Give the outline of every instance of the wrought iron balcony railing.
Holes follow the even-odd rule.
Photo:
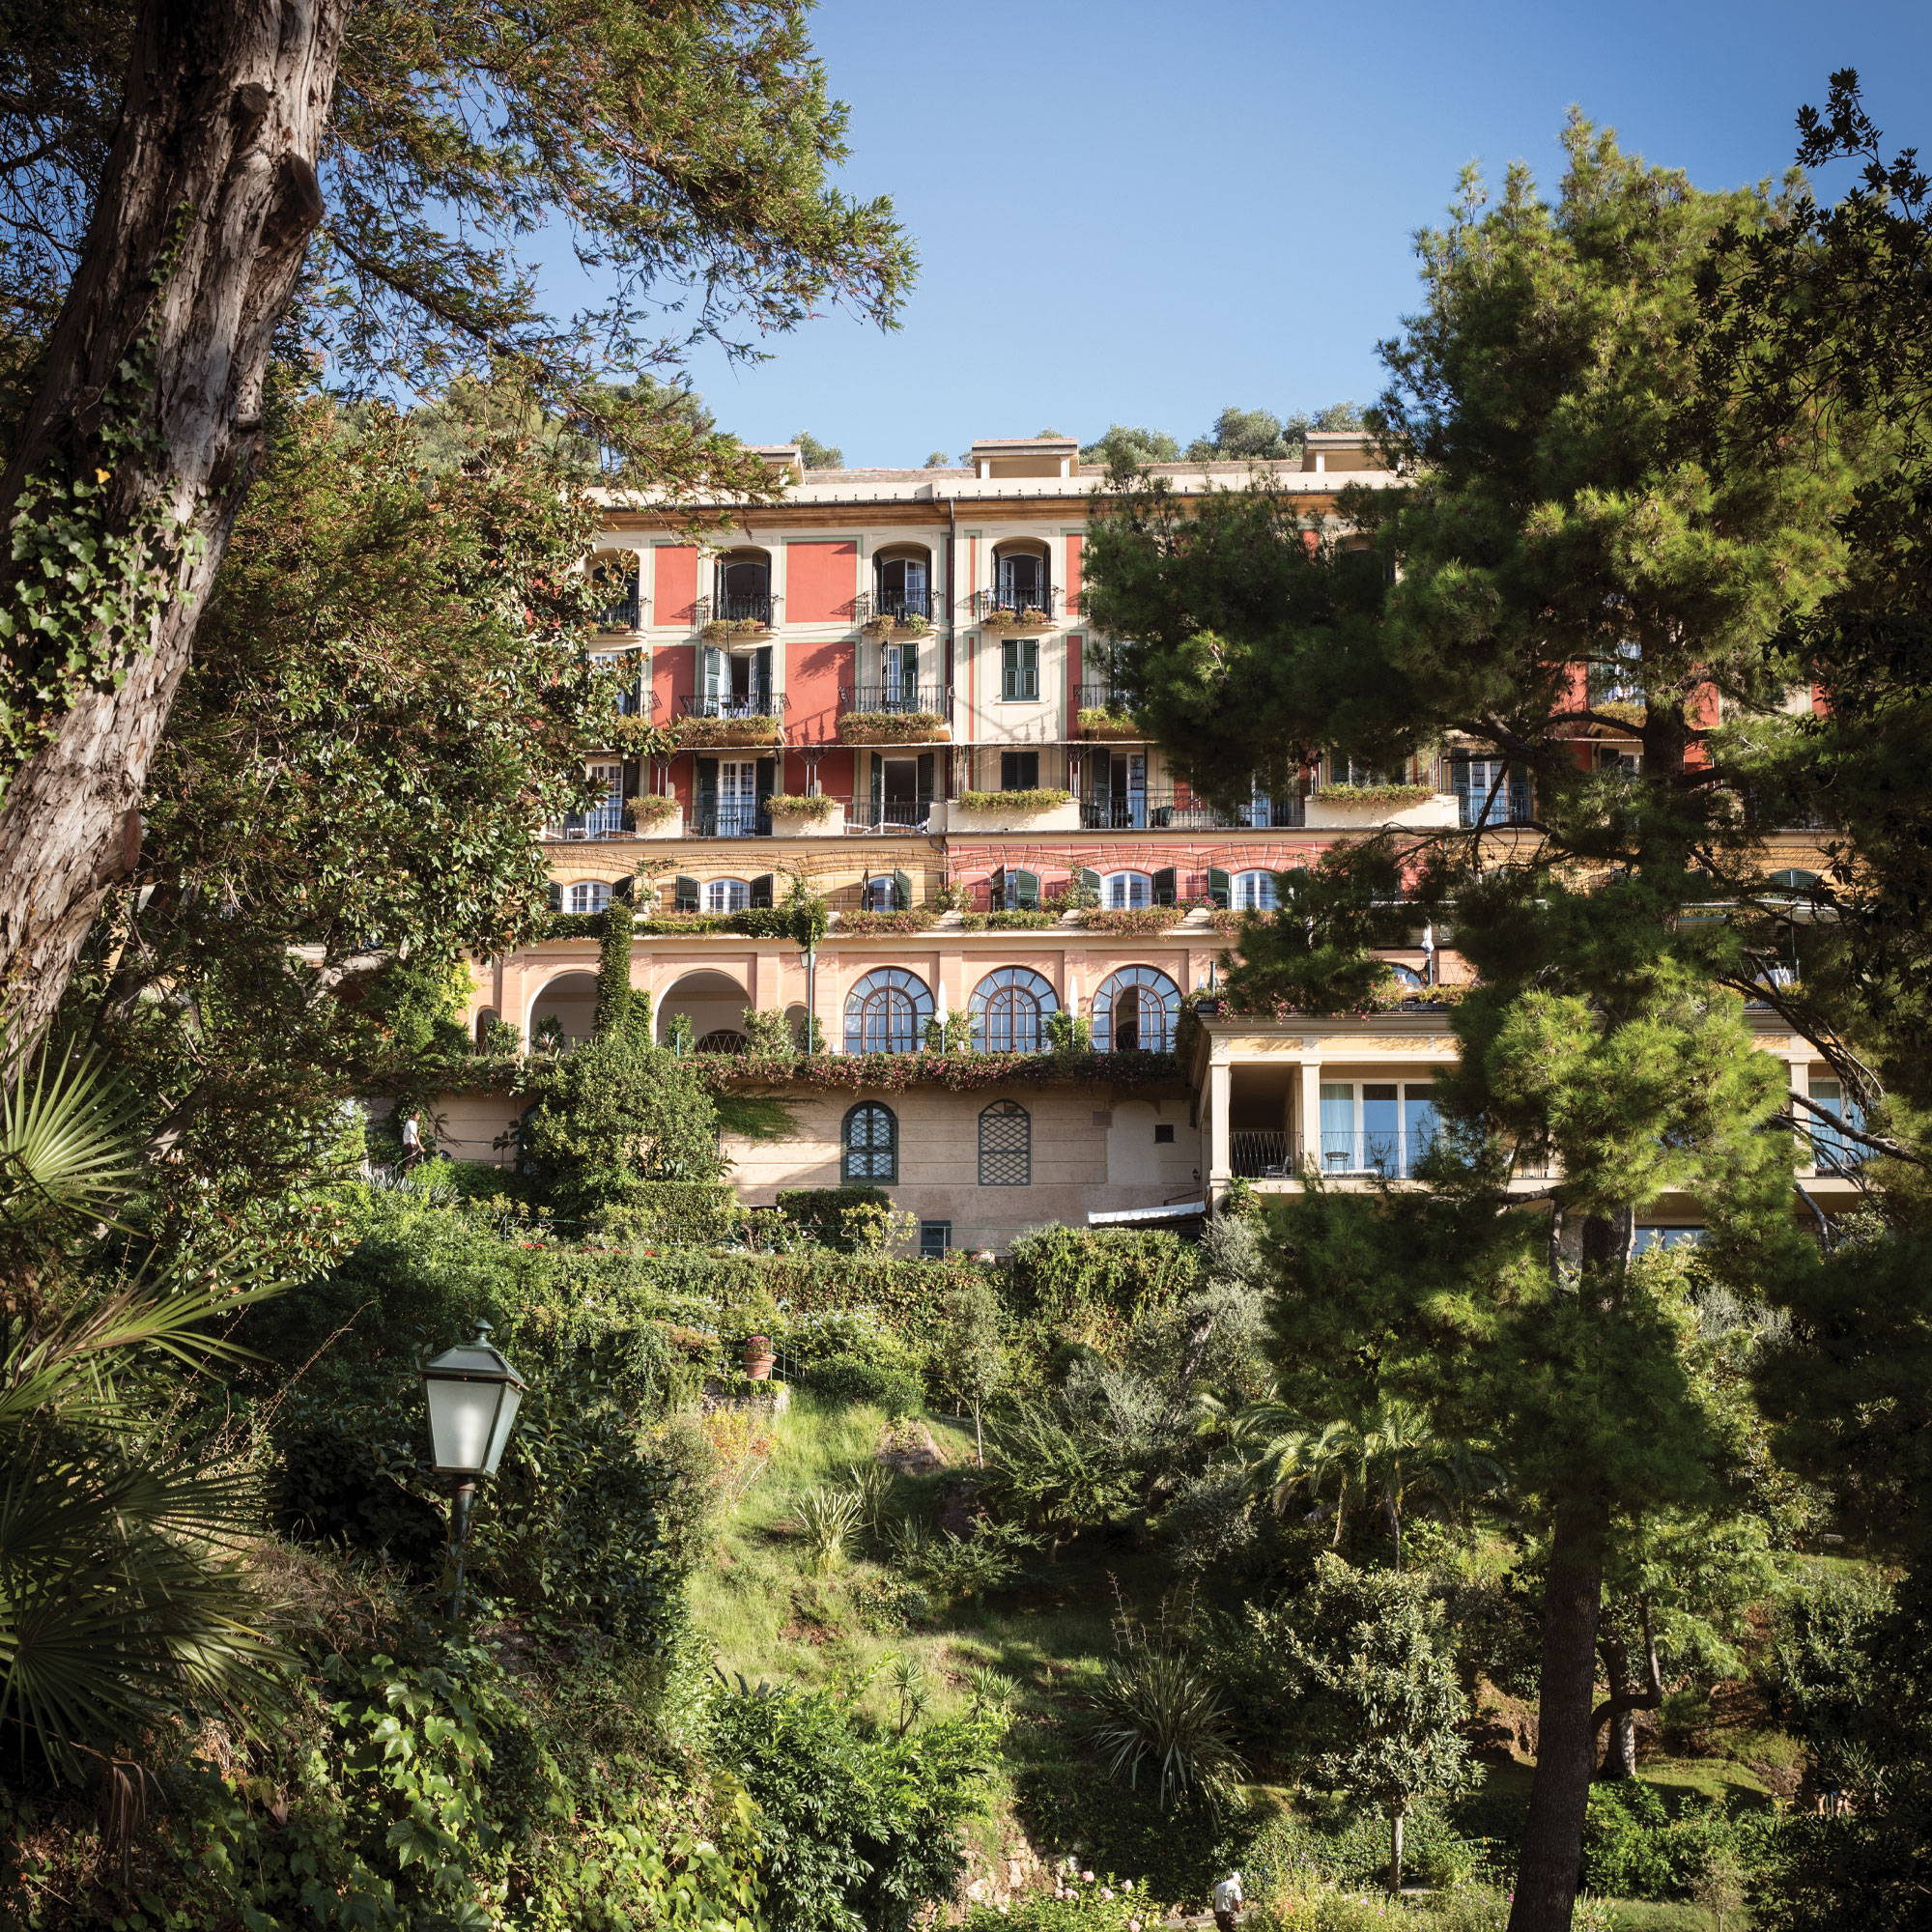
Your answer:
[[[935,592],[928,588],[881,590],[860,595],[855,601],[856,612],[862,623],[888,618],[895,621],[922,620],[930,623],[940,613],[940,602]]]
[[[595,620],[596,628],[602,632],[630,633],[640,629],[640,601],[636,588],[627,593],[613,598],[598,611]]]
[[[1061,589],[1049,582],[1040,582],[1029,588],[990,588],[974,593],[973,609],[976,621],[984,622],[990,619],[1006,619],[1020,624],[1037,623],[1043,628],[1054,622],[1062,601]]]
[[[1223,811],[1204,802],[1170,790],[1150,790],[1097,795],[1090,794],[1081,801],[1081,822],[1084,829],[1129,830],[1210,830],[1296,828],[1305,823],[1305,802],[1298,794],[1280,798],[1258,798],[1234,812]]]
[[[937,714],[941,719],[950,719],[952,711],[952,687],[895,682],[890,684],[840,687],[840,713]]]
[[[1435,1140],[1434,1120],[1412,1122],[1398,1129],[1323,1129],[1308,1138],[1282,1130],[1236,1130],[1230,1134],[1230,1165],[1235,1176],[1251,1179],[1293,1178],[1307,1172],[1399,1179],[1409,1178]]]
[[[781,717],[788,704],[785,695],[773,686],[754,684],[743,693],[686,694],[677,698],[677,714],[682,717],[745,720]]]
[[[715,624],[724,624],[736,627],[746,634],[772,629],[776,622],[776,600],[768,589],[762,592],[737,594],[699,599],[696,606],[696,617],[700,630]]]
[[[769,811],[756,800],[725,799],[707,803],[700,802],[693,813],[693,822],[687,829],[690,835],[704,838],[768,837],[773,829]]]

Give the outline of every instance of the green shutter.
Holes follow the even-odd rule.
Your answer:
[[[989,893],[991,908],[996,911],[1007,909],[1007,888],[1008,873],[1004,866],[996,868],[989,880]]]
[[[559,882],[553,880],[548,883],[547,889],[550,908],[552,912],[560,912],[562,908],[562,888]]]
[[[913,897],[912,883],[906,871],[895,869],[893,876],[895,910],[908,911],[913,909]]]
[[[718,831],[718,778],[717,761],[710,759],[698,759],[696,773],[697,825],[696,829],[699,836],[716,836]]]
[[[900,688],[906,699],[916,703],[919,678],[918,644],[912,640],[902,644],[900,662]]]
[[[778,710],[777,695],[773,688],[773,651],[771,645],[759,646],[755,654],[756,707],[760,712],[776,714]]]
[[[634,902],[636,882],[635,874],[615,880],[611,886],[611,897],[613,902],[630,905]]]
[[[929,802],[935,795],[936,754],[927,751],[919,754],[916,782],[917,796],[923,802]]]
[[[1177,902],[1177,870],[1173,867],[1164,867],[1153,873],[1152,883],[1154,903],[1161,906],[1174,906]]]
[[[1024,868],[1015,868],[1008,875],[1010,894],[1009,903],[1015,909],[1037,909],[1039,901],[1039,881],[1037,874]]]
[[[778,761],[774,758],[759,758],[756,762],[754,784],[756,809],[762,821],[766,811],[767,802],[777,789]],[[760,829],[769,829],[761,825]]]
[[[883,756],[876,752],[870,754],[870,774],[869,778],[870,805],[869,824],[876,828],[883,820]]]
[[[1002,642],[1002,699],[1012,699],[1018,696],[1018,640],[1009,639]]]
[[[1215,907],[1226,909],[1231,905],[1231,875],[1226,869],[1210,867],[1208,873],[1209,898]]]
[[[677,875],[674,881],[673,908],[679,912],[697,912],[700,898],[698,882],[695,878],[684,875]]]
[[[1081,867],[1076,873],[1077,885],[1081,891],[1091,893],[1097,896],[1100,891],[1100,875],[1095,869]]]
[[[751,880],[749,888],[750,905],[754,908],[771,908],[774,903],[774,874],[765,874]]]
[[[724,653],[716,646],[702,646],[702,695],[708,705],[723,696],[724,672]]]

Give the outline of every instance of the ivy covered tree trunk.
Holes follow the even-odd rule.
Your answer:
[[[0,727],[0,993],[16,1038],[41,1031],[56,1007],[104,893],[133,866],[141,843],[139,802],[204,603],[264,446],[263,393],[270,354],[322,206],[315,169],[334,84],[347,0],[144,0],[121,118],[73,283],[48,345],[42,381],[0,485],[0,508],[12,539],[0,552],[0,656],[8,699]]]

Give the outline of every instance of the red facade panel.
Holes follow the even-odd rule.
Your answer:
[[[655,547],[655,582],[653,592],[652,620],[659,625],[695,624],[697,588],[698,551],[695,545],[664,545]]]
[[[1080,608],[1079,602],[1083,585],[1083,559],[1084,538],[1083,533],[1075,532],[1065,536],[1065,579],[1066,610],[1069,614],[1077,614]]]
[[[787,623],[816,623],[845,620],[854,616],[858,548],[855,540],[791,542],[786,548],[786,582],[784,612]]]

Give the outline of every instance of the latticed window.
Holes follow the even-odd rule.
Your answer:
[[[610,884],[602,881],[580,881],[571,886],[568,897],[568,910],[574,914],[602,913],[610,906],[611,893]]]
[[[845,1183],[895,1182],[897,1179],[897,1122],[891,1109],[874,1101],[852,1106],[845,1117],[842,1133],[841,1177]]]
[[[1026,1186],[1031,1184],[1031,1117],[1027,1110],[1012,1101],[998,1101],[983,1109],[979,1120],[979,1183],[983,1186]]]
[[[845,1049],[848,1053],[913,1052],[921,1046],[925,1022],[935,1011],[931,991],[918,976],[899,968],[882,968],[866,975],[855,984],[847,998],[845,1013]]]
[[[971,998],[974,1046],[982,1052],[1041,1052],[1045,1016],[1057,1010],[1057,1000],[1050,982],[1042,975],[1021,966],[998,969],[980,980]]]

